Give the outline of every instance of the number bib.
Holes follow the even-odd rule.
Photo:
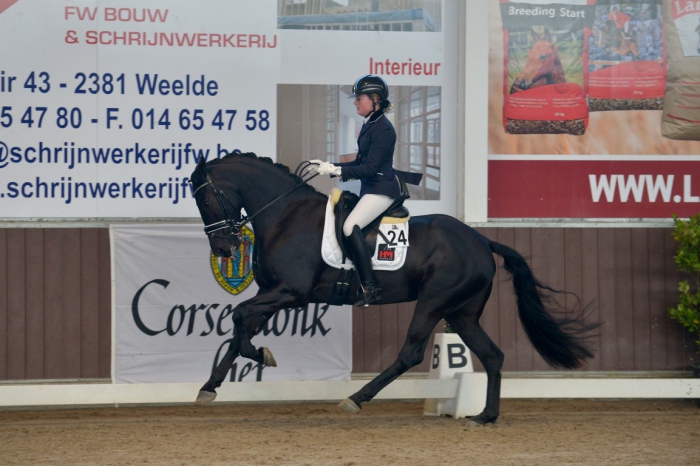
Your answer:
[[[408,238],[408,222],[402,223],[380,223],[380,230],[381,234],[377,235],[376,247],[372,260],[373,269],[389,271],[396,270],[402,266],[405,261],[408,250],[409,243]]]

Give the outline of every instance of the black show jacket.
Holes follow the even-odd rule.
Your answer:
[[[355,179],[361,180],[360,196],[367,194],[375,194],[384,195],[394,199],[400,197],[400,189],[394,173],[393,164],[393,157],[396,140],[396,133],[392,124],[380,110],[371,115],[369,119],[363,126],[357,140],[358,146],[358,152],[357,157],[354,161],[334,164],[341,167],[343,181]]]

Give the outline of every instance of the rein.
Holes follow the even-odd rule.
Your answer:
[[[226,206],[224,199],[230,203],[224,192],[217,188],[207,172],[206,179],[207,181],[195,189],[192,193],[194,197],[199,190],[210,184],[219,205],[226,219],[204,226],[204,232],[209,236],[215,238],[227,239],[233,236],[241,237],[242,228],[261,213],[278,201],[291,193],[301,186],[307,183],[320,174],[317,172],[305,178],[300,174],[312,163],[305,161],[299,164],[295,171],[295,175],[299,176],[303,179],[292,188],[275,198],[262,207],[255,213],[249,216],[243,216],[237,221],[232,218]],[[223,236],[213,234],[216,232],[227,228],[231,228],[231,234]],[[306,175],[311,173],[307,171]]]

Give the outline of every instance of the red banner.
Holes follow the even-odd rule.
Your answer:
[[[489,165],[489,218],[670,218],[673,213],[683,217],[697,214],[700,210],[700,164],[694,161],[604,161],[490,160]]]

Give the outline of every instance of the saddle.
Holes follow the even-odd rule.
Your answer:
[[[349,191],[342,191],[335,187],[331,192],[331,202],[335,204],[334,208],[335,222],[335,230],[336,238],[345,258],[349,256],[348,252],[349,248],[346,242],[346,238],[343,232],[343,226],[348,216],[359,201],[359,196]],[[379,229],[379,224],[404,223],[410,219],[410,213],[403,203],[407,197],[400,197],[381,215],[362,230],[366,242],[370,251],[374,251],[376,247],[377,234],[382,234]],[[383,238],[385,243],[391,243],[387,238]]]
[[[415,184],[420,181],[421,174],[406,174],[400,171],[396,176],[400,186],[400,195],[386,211],[362,230],[366,242],[370,251],[376,251],[372,261],[374,270],[394,271],[400,269],[406,259],[408,243],[408,223],[411,217],[403,202],[410,196],[405,182]],[[343,231],[343,226],[350,213],[359,201],[359,197],[353,193],[332,188],[326,208],[326,221],[324,227],[324,239],[321,253],[325,262],[332,267],[340,268],[339,273],[328,304],[340,305],[348,302],[348,296],[356,278],[351,264],[346,264],[349,249]],[[407,177],[402,175],[412,175]]]

